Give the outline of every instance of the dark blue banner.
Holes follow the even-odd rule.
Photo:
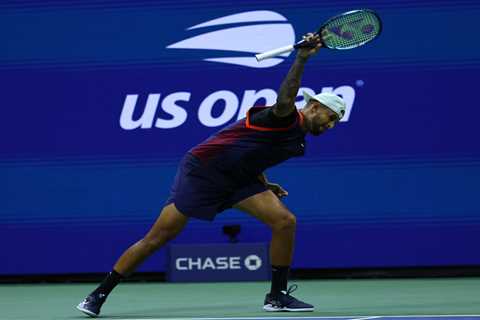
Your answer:
[[[307,139],[306,156],[269,170],[269,179],[283,185],[290,193],[285,203],[298,217],[297,247],[293,267],[326,268],[480,265],[480,258],[472,253],[480,239],[480,207],[476,197],[480,173],[479,110],[475,92],[480,69],[480,45],[472,40],[471,23],[480,17],[479,1],[391,1],[385,2],[325,1],[312,7],[311,1],[244,1],[233,6],[229,1],[85,1],[27,1],[0,2],[0,37],[4,39],[0,57],[1,112],[0,141],[0,241],[13,244],[0,251],[0,274],[66,273],[108,271],[124,249],[144,235],[160,211],[174,177],[178,160],[186,151],[221,128],[243,117],[250,106],[275,104],[278,89],[293,60],[294,53],[257,63],[253,54],[295,42],[331,16],[363,6],[377,11],[385,23],[381,37],[364,47],[346,51],[322,50],[307,63],[296,107],[305,105],[301,93],[335,92],[347,101],[347,113],[341,123],[324,135]],[[176,242],[180,244],[226,242],[220,231],[222,224],[238,223],[242,225],[241,242],[268,242],[269,230],[245,214],[228,210],[211,223],[192,221]],[[142,271],[167,271],[166,252],[162,251],[143,266]]]

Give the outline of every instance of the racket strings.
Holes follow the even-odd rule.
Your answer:
[[[323,38],[325,45],[331,48],[340,49],[350,49],[364,44],[369,41],[373,40],[380,32],[381,24],[376,15],[372,13],[362,11],[352,14],[341,16],[327,23],[324,27],[328,32]]]

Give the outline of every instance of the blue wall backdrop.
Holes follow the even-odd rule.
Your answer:
[[[293,54],[260,64],[252,61],[253,53],[297,40],[334,14],[364,6],[376,10],[385,21],[381,38],[357,50],[338,52],[323,50],[308,62],[301,86],[310,91],[335,91],[348,101],[348,118],[325,135],[309,139],[304,158],[291,161],[267,171],[270,180],[280,183],[291,193],[284,203],[298,216],[297,246],[293,268],[339,268],[480,265],[480,206],[479,201],[480,162],[478,80],[480,73],[480,50],[474,24],[480,17],[480,1],[365,1],[183,1],[83,0],[15,1],[3,0],[0,4],[0,182],[0,275],[99,272],[109,271],[120,253],[145,233],[156,218],[169,191],[178,160],[189,148],[243,115],[253,104],[273,104],[277,90],[293,59]],[[244,214],[230,210],[218,216],[214,223],[192,221],[175,243],[222,243],[227,241],[220,228],[225,224],[242,224],[241,242],[269,241],[269,229]],[[163,249],[142,266],[140,271],[166,271],[166,255]],[[304,103],[299,96],[298,107]]]

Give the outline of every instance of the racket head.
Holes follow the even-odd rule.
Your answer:
[[[369,42],[376,38],[382,32],[382,23],[378,14],[372,10],[368,9],[361,9],[357,10],[352,10],[333,17],[326,21],[320,28],[318,32],[321,36],[322,42],[324,46],[330,49],[341,50],[346,50],[356,48]]]

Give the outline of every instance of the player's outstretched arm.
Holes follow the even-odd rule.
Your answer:
[[[304,66],[309,57],[318,52],[321,46],[320,36],[310,33],[303,37],[311,46],[305,48],[301,48],[297,51],[297,55],[294,62],[280,87],[278,94],[277,101],[273,108],[273,112],[279,117],[283,117],[287,116],[296,110],[295,101],[300,84],[302,75],[304,70]]]

